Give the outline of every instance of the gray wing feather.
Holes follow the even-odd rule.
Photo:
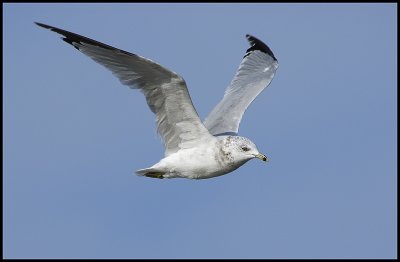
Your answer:
[[[247,51],[241,63],[237,72],[230,85],[226,90],[223,98],[205,119],[204,124],[212,135],[228,133],[237,133],[239,128],[240,122],[244,113],[247,108],[260,92],[266,88],[271,82],[278,67],[278,62],[269,47],[253,36],[245,35],[251,44],[251,46]]]
[[[57,28],[39,23],[35,23],[41,26],[56,32],[64,36],[63,40],[108,69],[120,80],[122,84],[126,85],[133,89],[139,89],[145,96],[149,107],[156,116],[157,130],[164,142],[166,155],[172,154],[182,148],[188,148],[194,146],[202,140],[213,138],[212,137],[202,123],[193,105],[185,83],[184,79],[175,73],[146,58],[112,47],[91,39]]]

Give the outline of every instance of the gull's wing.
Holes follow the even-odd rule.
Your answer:
[[[156,114],[157,130],[163,139],[165,147],[165,154],[168,155],[177,151],[181,148],[188,148],[194,146],[202,140],[212,138],[212,137],[202,123],[193,105],[185,83],[184,79],[175,73],[148,59],[142,57],[104,44],[86,37],[44,24],[35,23],[40,26],[60,34],[64,36],[63,40],[108,69],[124,84],[133,89],[138,89],[144,93],[148,104],[152,112]]]
[[[245,111],[250,104],[262,90],[270,84],[278,67],[278,62],[270,49],[267,45],[251,35],[245,35],[252,46],[247,51],[243,59],[235,76],[230,85],[226,90],[223,98],[205,119],[204,124],[212,135],[237,133],[242,116]]]

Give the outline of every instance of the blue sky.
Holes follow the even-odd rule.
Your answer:
[[[397,258],[397,72],[397,13],[395,4],[4,4],[3,9],[3,249],[5,258]],[[180,179],[160,180],[133,176],[134,171],[155,164],[163,155],[163,148],[155,130],[154,118],[141,93],[124,87],[106,70],[60,40],[58,35],[33,25],[34,21],[50,24],[149,58],[180,74],[186,81],[194,104],[202,119],[216,105],[233,76],[248,46],[244,34],[250,33],[266,42],[279,60],[280,66],[271,85],[257,98],[244,115],[239,134],[250,138],[271,159],[268,164],[254,160],[225,176],[201,181]]]

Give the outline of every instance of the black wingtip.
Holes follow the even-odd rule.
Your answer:
[[[41,23],[37,22],[33,22],[37,25],[43,27],[47,29],[51,29],[52,27],[48,25]]]
[[[73,44],[75,42],[80,44],[79,35],[63,30],[49,25],[37,22],[33,22],[37,25],[44,28],[62,35],[65,36],[61,38],[62,40],[71,45],[78,50],[79,50],[79,48]]]
[[[70,32],[65,30],[38,22],[34,22],[35,24],[39,26],[50,30],[59,34],[63,36],[61,39],[75,48],[79,50],[79,46],[73,43],[75,43],[80,44],[85,43],[107,49],[112,50],[116,50],[122,53],[124,53],[128,55],[135,55],[133,54],[116,48],[97,41],[81,35]]]
[[[251,45],[251,46],[246,52],[246,53],[245,57],[249,55],[252,51],[258,50],[262,52],[266,53],[272,57],[276,62],[277,60],[270,48],[263,42],[252,35],[246,34],[246,37],[249,42]]]

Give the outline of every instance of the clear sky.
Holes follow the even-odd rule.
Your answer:
[[[397,6],[393,4],[4,4],[3,11],[3,249],[5,258],[397,258],[397,25]],[[163,157],[162,143],[155,130],[154,118],[141,93],[122,86],[112,74],[59,39],[59,35],[34,25],[35,20],[87,36],[110,45],[147,57],[178,73],[185,78],[195,106],[202,120],[221,98],[248,47],[245,34],[252,34],[268,44],[281,64],[270,86],[257,98],[244,115],[239,134],[251,139],[270,159],[269,164],[254,159],[229,175],[206,180],[152,179],[134,175],[135,170],[150,166]]]

